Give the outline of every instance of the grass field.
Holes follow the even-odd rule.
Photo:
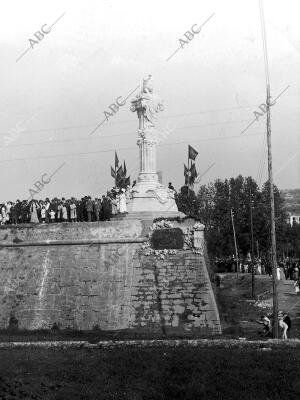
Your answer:
[[[120,399],[139,400],[162,399],[207,400],[211,399],[250,400],[291,400],[300,398],[300,348],[249,349],[213,348],[164,348],[130,349],[126,348],[110,350],[90,349],[0,349],[0,400],[22,399],[35,400]]]

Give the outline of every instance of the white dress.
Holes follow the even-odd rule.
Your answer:
[[[67,210],[66,206],[63,206],[62,209],[62,216],[64,220],[68,220]]]
[[[39,222],[37,214],[37,207],[35,203],[32,203],[31,208],[31,212],[30,223],[39,223]]]
[[[6,219],[6,208],[4,205],[1,210],[2,218],[2,219],[5,223]]]
[[[70,206],[70,217],[71,219],[75,219],[77,218],[76,205],[73,203],[71,203]]]
[[[127,212],[126,199],[126,197],[125,193],[121,193],[119,196],[119,212],[121,213],[123,213]]]

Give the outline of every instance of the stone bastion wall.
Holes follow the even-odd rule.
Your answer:
[[[116,330],[131,329],[137,331],[172,333],[220,334],[221,330],[218,312],[205,261],[201,251],[197,253],[191,246],[181,250],[153,251],[149,241],[150,223],[142,220],[124,220],[87,223],[71,223],[5,226],[0,227],[0,329],[16,326],[20,329],[50,329],[54,324],[62,328],[85,330],[97,328],[104,330]],[[184,230],[191,222],[185,221],[174,225]]]

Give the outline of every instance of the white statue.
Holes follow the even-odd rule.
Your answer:
[[[135,112],[142,107],[143,119],[144,123],[143,128],[155,127],[155,122],[157,117],[156,115],[159,111],[163,111],[163,104],[153,93],[153,83],[152,76],[148,74],[148,78],[144,79],[142,88],[140,92],[132,102],[131,111]]]
[[[159,183],[156,168],[156,145],[159,139],[158,130],[156,126],[156,122],[157,114],[164,109],[162,102],[158,97],[154,95],[152,76],[150,75],[145,80],[144,78],[142,87],[140,91],[131,102],[131,111],[136,112],[139,121],[137,146],[139,146],[140,167],[137,185],[132,188],[131,197],[127,207],[129,213],[138,212],[154,212],[164,216],[169,213],[178,215],[178,211],[176,203],[174,199],[174,194],[169,192],[166,187]]]

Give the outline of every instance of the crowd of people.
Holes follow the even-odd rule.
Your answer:
[[[272,268],[270,260],[263,258],[255,258],[252,266],[251,258],[250,260],[248,256],[245,260],[236,262],[235,256],[231,257],[215,258],[215,264],[216,272],[234,272],[238,271],[238,273],[252,273],[252,267],[254,270],[254,275],[272,275]],[[278,259],[277,278],[279,280],[293,280],[294,282],[295,291],[296,295],[300,295],[300,260],[296,258],[287,257]],[[216,282],[217,286],[221,286],[221,280],[217,274]]]
[[[0,225],[27,223],[82,222],[87,221],[87,222],[108,220],[115,214],[127,212],[126,205],[131,195],[131,188],[129,187],[126,189],[120,189],[114,188],[101,197],[92,199],[91,196],[85,196],[81,199],[77,199],[73,197],[69,199],[56,197],[50,200],[48,197],[43,200],[39,200],[35,199],[10,201],[0,204]]]
[[[220,257],[215,259],[216,272],[236,272],[238,267],[238,273],[252,273],[252,265],[251,258],[248,257],[243,260],[236,261],[235,257],[231,256],[226,257]],[[287,257],[285,258],[280,258],[278,261],[278,279],[284,279],[297,280],[299,277],[300,264],[300,260],[296,258]],[[269,259],[264,257],[260,258],[256,257],[253,262],[254,274],[257,275],[272,275],[272,268],[271,263]]]
[[[279,259],[278,264],[279,270],[280,268],[281,277],[283,277],[288,280],[297,280],[299,277],[300,264],[300,260],[295,258],[287,257]]]
[[[10,201],[0,204],[0,225],[27,223],[84,222],[88,222],[109,220],[114,215],[127,213],[127,206],[130,201],[136,183],[134,180],[132,185],[125,188],[113,188],[101,197],[92,199],[91,196],[85,196],[79,200],[72,196],[70,199],[56,197],[50,200],[48,197],[43,200],[34,199]],[[168,190],[176,192],[171,182],[169,182]]]
[[[238,267],[238,273],[252,273],[252,263],[250,258],[246,258],[237,262],[234,256],[229,256],[227,257],[222,257],[216,258],[215,262],[216,270],[219,272],[236,272]],[[272,271],[270,263],[266,260],[259,258],[255,258],[253,263],[254,271],[255,275],[260,275],[271,274]]]

